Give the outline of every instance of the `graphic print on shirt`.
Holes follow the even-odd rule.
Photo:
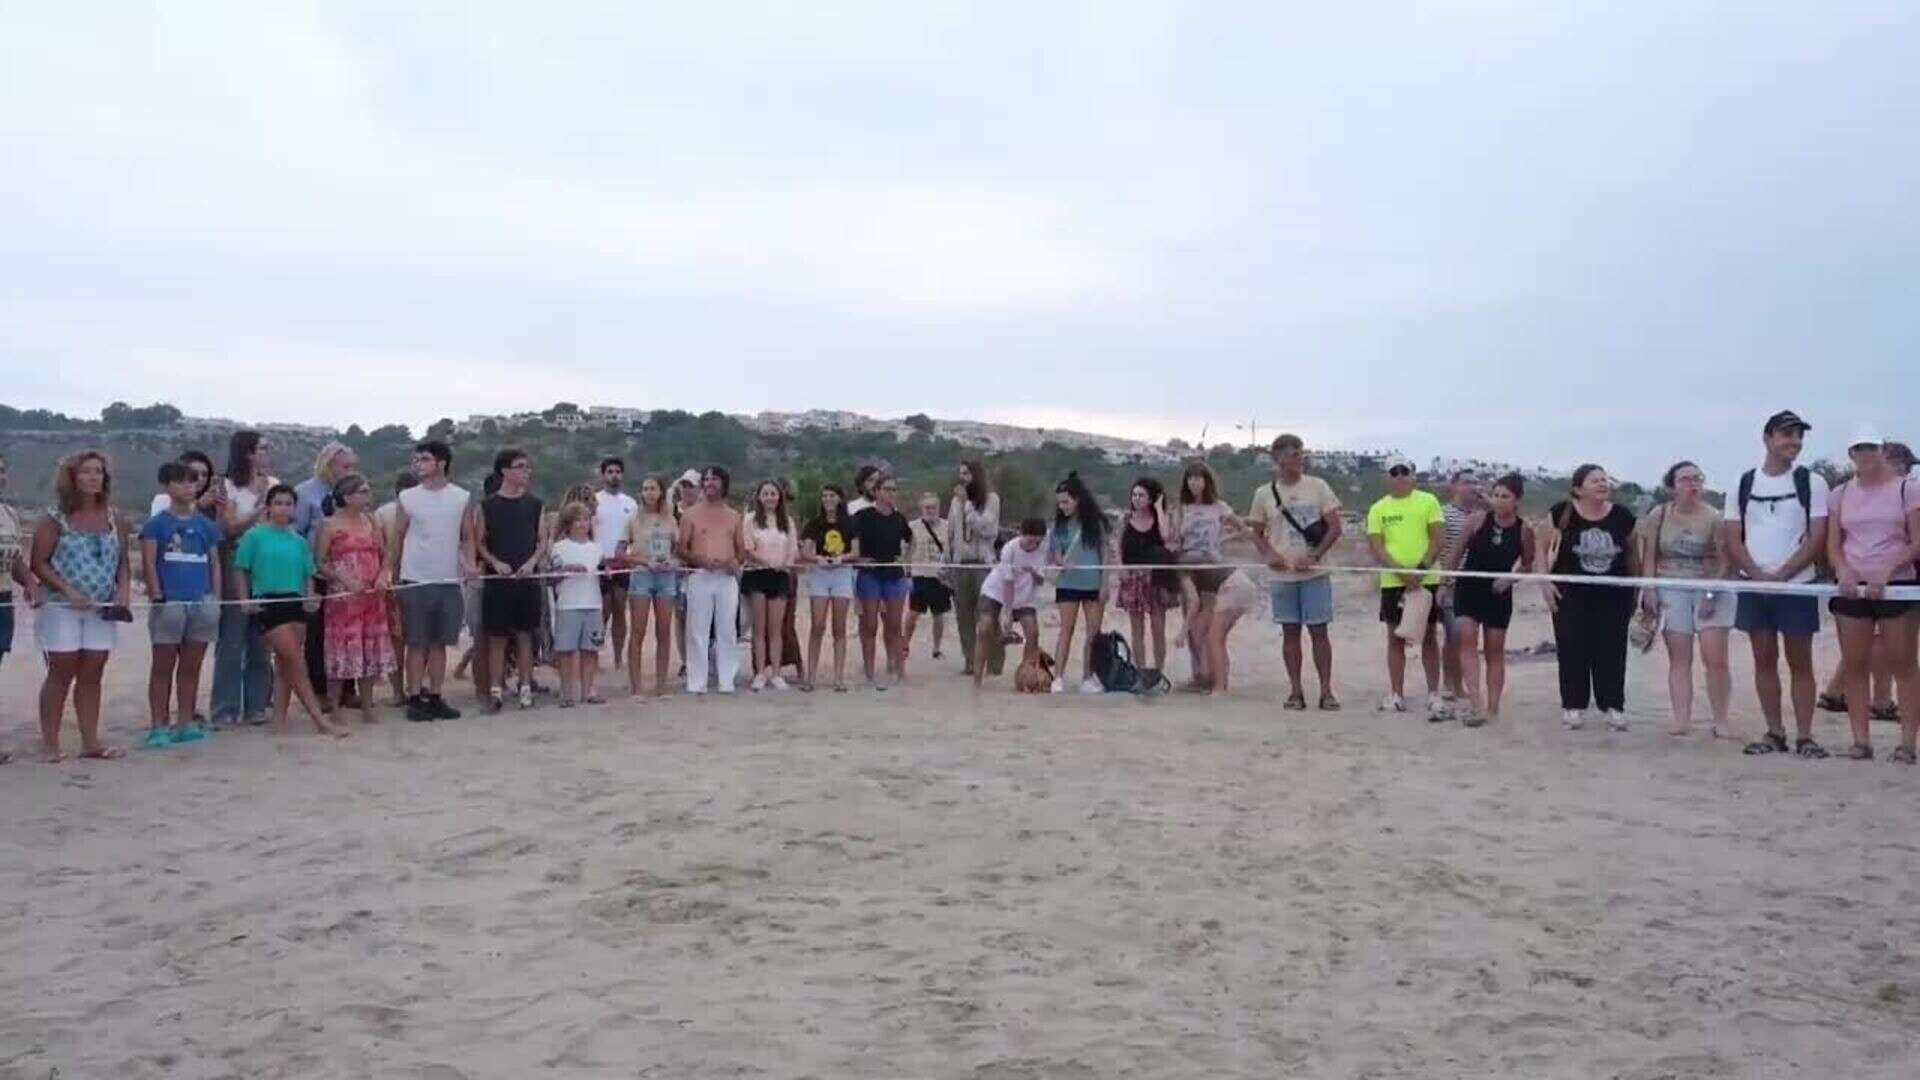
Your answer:
[[[820,547],[820,555],[832,557],[844,556],[847,552],[847,544],[843,533],[838,527],[829,527],[823,531]]]
[[[1599,528],[1591,528],[1583,531],[1574,549],[1575,554],[1584,572],[1593,575],[1606,575],[1613,565],[1621,550],[1609,532]]]

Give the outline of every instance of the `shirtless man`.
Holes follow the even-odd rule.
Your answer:
[[[741,514],[726,503],[731,479],[724,467],[708,466],[702,477],[702,500],[683,511],[679,528],[680,557],[691,570],[686,584],[687,624],[684,645],[689,694],[708,692],[709,648],[717,649],[718,692],[732,693],[740,662],[739,647],[735,628],[739,602],[739,572],[745,556]]]

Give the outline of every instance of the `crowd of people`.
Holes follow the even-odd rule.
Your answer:
[[[137,563],[151,646],[148,748],[198,742],[215,728],[285,721],[296,705],[319,733],[346,738],[351,712],[368,724],[383,683],[417,723],[459,718],[446,696],[449,677],[470,677],[482,712],[536,704],[541,666],[557,669],[559,707],[604,703],[599,671],[607,648],[632,697],[711,693],[846,690],[850,614],[866,685],[879,692],[905,679],[918,621],[930,620],[931,658],[942,659],[946,618],[955,618],[961,671],[976,683],[1004,675],[1012,642],[1045,672],[1029,689],[1106,693],[1107,609],[1127,615],[1131,655],[1155,674],[1168,669],[1168,616],[1178,614],[1192,693],[1229,689],[1231,630],[1262,605],[1281,628],[1287,711],[1308,709],[1304,665],[1311,648],[1319,710],[1341,709],[1334,685],[1332,556],[1346,529],[1343,505],[1292,434],[1272,441],[1272,475],[1236,514],[1204,460],[1187,464],[1172,499],[1154,477],[1139,477],[1116,516],[1072,473],[1055,486],[1053,514],[1008,521],[980,461],[960,462],[951,492],[904,499],[898,478],[875,466],[804,496],[782,478],[757,481],[736,504],[732,476],[721,466],[643,478],[629,495],[625,461],[611,456],[551,507],[533,493],[531,456],[502,449],[477,494],[453,483],[450,447],[424,440],[382,506],[351,447],[331,442],[297,485],[273,477],[266,438],[243,430],[232,435],[224,474],[196,450],[160,467],[150,514],[136,530],[114,508],[110,461],[91,449],[60,462],[54,504],[29,533],[10,506],[0,511],[0,657],[11,648],[16,607],[32,607],[46,672],[38,703],[44,755],[58,761],[69,700],[85,758],[120,756],[100,735],[102,677],[122,622],[132,622]],[[1745,751],[1827,757],[1812,731],[1817,706],[1849,714],[1852,759],[1873,757],[1870,720],[1900,720],[1896,761],[1912,765],[1920,719],[1920,604],[1885,592],[1915,582],[1920,550],[1920,494],[1909,449],[1862,428],[1847,443],[1853,476],[1835,488],[1798,461],[1809,424],[1788,410],[1764,422],[1762,463],[1738,477],[1721,510],[1707,503],[1704,471],[1683,460],[1663,477],[1668,497],[1642,519],[1617,501],[1606,470],[1583,464],[1543,518],[1523,518],[1524,479],[1453,474],[1443,502],[1404,457],[1384,462],[1387,491],[1361,518],[1378,585],[1388,687],[1381,711],[1406,713],[1408,648],[1419,648],[1428,720],[1478,726],[1500,718],[1517,576],[1538,572],[1554,632],[1563,723],[1580,729],[1591,709],[1612,729],[1624,729],[1628,651],[1665,643],[1674,735],[1693,729],[1695,661],[1704,669],[1712,733],[1729,729],[1731,633],[1748,636],[1765,733]],[[1821,627],[1820,596],[1806,590],[1760,591],[1739,584],[1827,581],[1842,663],[1824,694],[1816,684],[1811,643]],[[1049,582],[1059,618],[1051,655],[1042,648],[1038,608]],[[197,707],[207,651],[214,666],[207,714]],[[1672,587],[1633,588],[1622,577],[1673,581]],[[804,602],[810,619],[803,651],[796,616]],[[1225,548],[1233,540],[1254,553],[1237,563]]]

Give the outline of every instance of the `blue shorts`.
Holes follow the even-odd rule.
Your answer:
[[[652,598],[659,599],[673,599],[680,593],[680,575],[672,571],[657,571],[635,570],[629,574],[628,593],[630,599]]]
[[[855,594],[855,568],[848,566],[824,566],[809,570],[806,575],[806,588],[810,599],[827,599],[832,598],[852,600]]]
[[[859,570],[855,585],[855,595],[860,601],[903,602],[908,599],[911,589],[911,581],[903,572],[897,577],[884,577],[874,571]]]
[[[1811,596],[1762,593],[1741,593],[1738,598],[1735,621],[1736,628],[1744,632],[1771,631],[1788,636],[1812,636],[1818,633],[1821,624],[1818,598]]]
[[[1277,624],[1319,626],[1326,625],[1332,621],[1334,610],[1334,599],[1331,576],[1323,576],[1302,581],[1276,582],[1271,585],[1270,592],[1273,622]]]

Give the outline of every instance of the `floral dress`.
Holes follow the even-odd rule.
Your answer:
[[[331,679],[346,680],[381,677],[394,670],[395,661],[389,629],[387,604],[382,593],[358,591],[350,594],[331,595],[325,600],[324,645],[326,675]],[[382,542],[374,529],[361,531],[340,527],[328,545],[327,568],[331,574],[345,576],[368,587],[376,580],[382,561]]]

